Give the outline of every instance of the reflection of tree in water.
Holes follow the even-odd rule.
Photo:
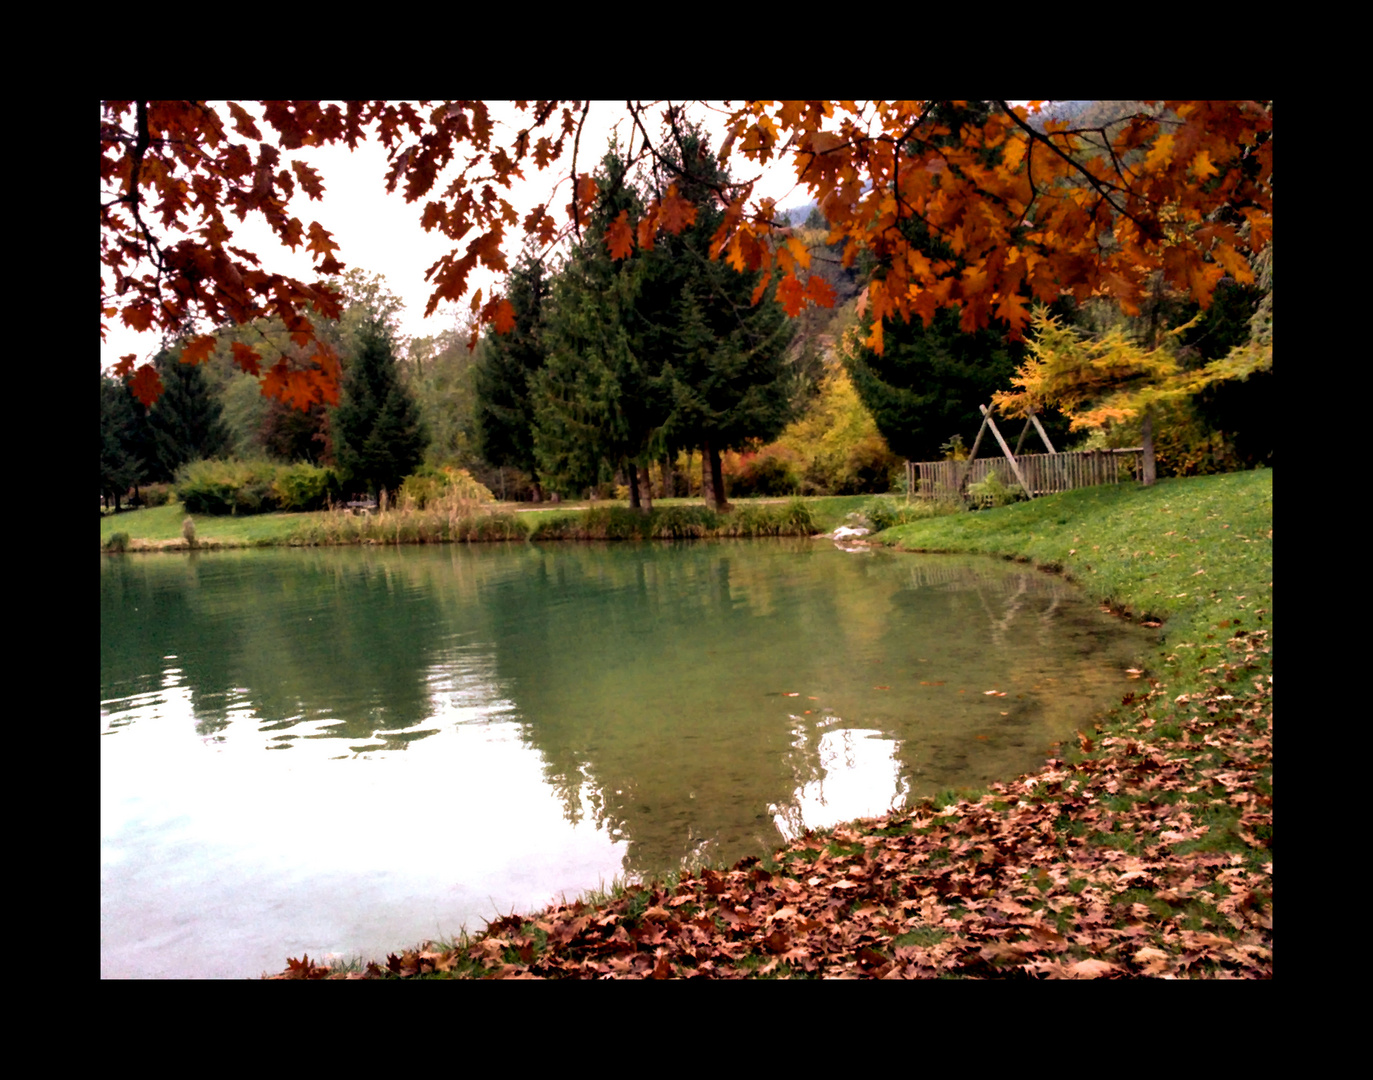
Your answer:
[[[811,628],[778,611],[795,609],[778,597],[804,580],[794,564],[805,555],[780,547],[699,544],[691,545],[549,545],[540,572],[524,577],[531,588],[494,590],[484,598],[500,639],[520,643],[499,657],[500,680],[518,703],[531,742],[544,756],[546,777],[563,801],[570,821],[589,814],[600,826],[629,840],[628,869],[661,868],[710,846],[762,846],[778,840],[765,806],[791,794],[786,714],[758,681],[779,666],[767,660],[784,636],[798,653],[816,652],[819,618]],[[721,712],[718,701],[735,703],[741,693],[758,702],[759,708]],[[751,670],[740,670],[740,651],[761,661]]]
[[[370,749],[404,749],[414,738],[398,735],[429,717],[424,675],[437,621],[431,593],[408,588],[407,570],[390,553],[284,551],[144,558],[138,612],[121,599],[124,589],[102,589],[102,684],[118,678],[122,667],[146,671],[151,657],[174,652],[194,695],[197,734],[220,737],[235,721],[255,720],[263,731],[306,725],[305,738],[383,739]],[[275,746],[289,746],[290,738],[275,735]]]
[[[999,770],[1029,752],[1011,744],[1043,726],[1044,710],[1074,698],[1073,683],[1100,661],[1109,627],[1058,579],[977,559],[900,555],[841,556],[807,541],[665,544],[482,545],[390,550],[217,553],[216,558],[145,560],[135,579],[102,582],[102,682],[133,679],[148,657],[176,653],[195,694],[196,722],[209,737],[223,737],[236,720],[252,724],[280,747],[309,737],[334,740],[344,752],[425,747],[432,735],[464,722],[517,723],[572,822],[590,821],[627,840],[629,872],[662,870],[685,858],[736,858],[780,843],[775,812],[787,826],[800,819],[802,791],[831,792],[844,763],[824,761],[826,732],[853,728],[876,733],[893,746],[877,783],[919,794],[976,781],[977,763]],[[124,603],[132,596],[155,596],[155,619],[133,618]],[[959,679],[995,679],[1006,698],[985,698],[981,682],[959,697]]]

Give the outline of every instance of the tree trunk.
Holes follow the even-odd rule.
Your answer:
[[[666,455],[661,460],[662,479],[663,483],[662,497],[667,498],[675,497],[676,493],[675,489],[676,485],[672,460],[670,456]]]
[[[645,464],[640,475],[641,508],[643,513],[648,514],[652,512],[652,481],[650,465]]]
[[[1142,467],[1142,486],[1152,486],[1156,480],[1156,466],[1152,419],[1152,412],[1151,408],[1145,408],[1142,429],[1143,460]]]
[[[706,504],[713,507],[715,503],[708,450],[703,448],[701,467],[701,497]]]
[[[641,510],[640,495],[637,468],[633,462],[627,462],[626,469],[629,491],[630,507],[635,510]]]
[[[531,485],[532,489],[532,501],[535,503],[542,503],[544,497],[541,486],[538,482],[535,482]]]
[[[726,512],[732,508],[727,499],[722,473],[720,452],[707,440],[703,447],[703,482],[705,477],[705,472],[709,471],[711,488],[711,503],[718,512]]]

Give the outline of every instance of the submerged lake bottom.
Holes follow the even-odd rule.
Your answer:
[[[629,878],[769,853],[805,831],[901,807],[907,799],[1009,779],[1039,767],[1052,748],[1117,700],[1156,635],[1108,615],[1064,579],[992,558],[841,550],[823,539],[265,550],[101,557],[101,977],[249,977],[283,968],[287,956],[383,958],[388,952]]]

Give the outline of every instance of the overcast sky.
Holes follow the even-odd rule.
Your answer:
[[[400,318],[402,333],[412,337],[434,335],[459,323],[467,305],[442,304],[428,320],[422,317],[432,289],[424,280],[425,271],[454,245],[439,232],[425,233],[419,223],[425,199],[406,204],[401,184],[391,196],[385,191],[386,153],[378,141],[367,141],[351,152],[344,144],[282,152],[284,160],[298,158],[315,167],[326,191],[321,201],[310,200],[298,187],[288,210],[306,226],[317,220],[341,247],[335,256],[347,267],[384,275],[390,289],[407,304]],[[243,224],[227,213],[226,220],[235,232],[231,243],[257,253],[265,269],[312,281],[317,275],[303,244],[293,253],[279,243],[257,214],[250,214]],[[571,137],[561,159],[540,173],[528,160],[525,181],[515,181],[512,192],[501,191],[522,217],[535,206],[549,201],[560,224],[570,190],[565,182],[549,200],[553,183],[570,165]],[[578,171],[593,171],[616,125],[622,146],[633,124],[623,102],[595,102],[590,110],[579,148]],[[737,153],[730,158],[734,180],[760,178],[753,197],[772,197],[785,209],[810,201],[805,188],[796,188],[790,158],[779,165],[771,162],[765,174]],[[133,334],[115,316],[101,349],[102,368],[111,366],[122,354],[135,353],[140,363],[152,358],[159,346],[158,334]],[[508,103],[490,103],[496,123],[494,143],[508,147],[533,111],[521,113]],[[721,143],[723,113],[695,106],[688,114],[705,122],[714,148]],[[478,266],[469,279],[468,301],[476,288],[482,288],[487,299],[500,284],[492,273]],[[524,236],[518,227],[508,233],[503,251],[512,266]],[[644,112],[647,128],[657,142],[665,102]],[[440,176],[434,190],[441,193],[457,172],[456,164]],[[221,104],[220,115],[228,125],[230,118]],[[634,148],[641,146],[641,137],[635,134]],[[261,124],[265,136],[273,129]]]

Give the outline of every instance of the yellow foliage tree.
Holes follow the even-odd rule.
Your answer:
[[[1153,409],[1166,401],[1189,396],[1212,380],[1202,373],[1226,363],[1222,360],[1192,373],[1183,370],[1177,359],[1178,338],[1197,323],[1201,316],[1164,333],[1157,348],[1147,348],[1132,339],[1124,328],[1116,327],[1098,336],[1086,336],[1071,326],[1066,326],[1041,307],[1033,313],[1029,354],[1013,380],[1013,390],[993,394],[994,405],[1007,415],[1021,416],[1055,405],[1069,418],[1071,430],[1098,429],[1143,415],[1144,483],[1152,484],[1155,474],[1151,418]]]

